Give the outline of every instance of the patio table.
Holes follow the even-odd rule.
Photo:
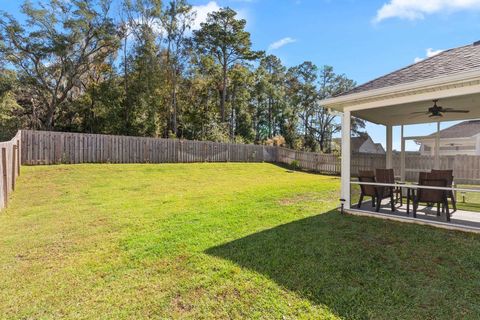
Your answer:
[[[410,199],[413,194],[417,189],[418,185],[417,183],[413,183],[408,185],[405,184],[406,190],[407,188],[407,208],[406,212],[408,216],[410,213]],[[414,218],[416,218],[416,214],[414,212]]]
[[[395,188],[396,198],[396,200],[397,204],[399,202],[401,207],[402,205],[403,207],[403,195],[402,188],[400,187],[396,187],[398,188]],[[405,185],[405,182],[399,181],[394,182],[399,185]],[[407,191],[407,202],[408,200],[408,189]]]
[[[410,199],[415,191],[419,189],[427,189],[442,190],[451,191],[458,192],[456,191],[463,192],[470,192],[479,193],[480,189],[459,188],[453,187],[441,187],[427,186],[419,185],[418,183],[406,182],[387,183],[369,182],[350,181],[351,184],[358,184],[388,187],[399,188],[401,189],[404,188],[407,190],[407,214],[409,214]],[[416,218],[416,215],[413,217]]]

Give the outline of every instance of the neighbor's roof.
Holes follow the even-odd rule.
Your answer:
[[[381,143],[375,143],[375,144],[377,151],[377,152],[381,153],[385,153],[385,149],[383,147]]]
[[[355,137],[351,137],[351,151],[354,152],[358,152],[363,144],[371,137],[367,134],[365,134],[360,136]],[[340,146],[341,144],[341,138],[335,138],[332,140]]]
[[[472,120],[470,121],[466,121],[462,122],[440,131],[440,138],[468,138],[476,135],[480,133],[480,120]],[[425,137],[429,139],[431,138],[435,138],[436,133],[435,133]]]
[[[403,84],[440,77],[452,75],[458,73],[480,69],[480,40],[472,44],[444,51],[434,56],[421,61],[368,82],[340,95],[342,96]]]
[[[361,135],[363,136],[356,137],[352,137],[351,140],[351,151],[354,152],[358,152],[363,144],[370,138],[368,135]]]

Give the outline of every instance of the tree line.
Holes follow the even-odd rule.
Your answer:
[[[186,0],[124,0],[116,11],[109,0],[51,0],[34,3],[27,1],[21,5],[22,20],[4,12],[0,16],[0,138],[8,138],[19,128],[191,139],[248,143],[282,144],[295,149],[330,152],[332,136],[340,130],[338,117],[320,105],[319,100],[346,92],[356,85],[343,74],[336,74],[331,66],[319,67],[308,61],[288,69],[277,56],[252,49],[251,36],[246,30],[246,21],[238,17],[235,11],[227,7],[211,13],[198,28],[194,28],[195,12]],[[354,132],[360,134],[365,124],[358,120],[353,120]]]

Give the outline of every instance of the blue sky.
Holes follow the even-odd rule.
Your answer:
[[[240,16],[247,19],[247,29],[251,32],[254,49],[265,50],[280,57],[286,66],[292,66],[308,60],[318,65],[332,65],[337,73],[344,73],[359,84],[412,63],[416,60],[438,51],[471,43],[480,39],[480,0],[312,0],[190,0],[198,11],[199,21],[210,11],[223,6],[229,6],[238,11]],[[435,130],[435,125],[406,128],[407,135],[417,135],[429,133]],[[384,143],[384,128],[369,124],[368,131],[376,141]],[[18,13],[18,1],[0,0],[0,8],[11,13]],[[395,143],[394,147],[398,148],[398,130],[394,132]],[[409,145],[410,150],[416,146]]]

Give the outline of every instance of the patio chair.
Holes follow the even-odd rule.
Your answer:
[[[431,175],[431,172],[429,172],[421,171],[423,172],[419,172],[419,174],[418,185],[422,185],[424,180],[430,175]],[[441,204],[437,203],[437,216],[440,215],[440,205]],[[427,202],[427,207],[433,207],[434,203],[432,202]],[[415,197],[415,193],[414,194],[413,192],[412,197]]]
[[[450,221],[450,214],[448,206],[447,191],[445,190],[426,189],[420,188],[414,196],[413,203],[413,215],[415,218],[418,209],[419,203],[437,204],[437,216],[440,216],[440,205],[442,205],[442,211],[446,211],[447,221]],[[420,184],[422,186],[447,187],[447,180],[445,179],[439,178],[435,175],[430,173],[428,174],[421,175]]]
[[[419,174],[418,185],[422,185],[423,181],[426,179],[428,174],[430,174],[429,172],[421,171],[423,172],[419,172]],[[433,206],[433,203],[427,203],[427,206]],[[412,195],[412,197],[415,197],[415,192],[413,192]]]
[[[365,196],[373,198],[372,199],[372,207],[375,207],[376,191],[376,190],[375,186],[371,185],[360,185],[361,192],[357,208],[361,208],[362,203]],[[359,182],[367,182],[371,183],[375,182],[375,175],[373,171],[359,171],[358,178]]]
[[[447,182],[447,187],[452,187],[454,178],[453,175],[453,170],[432,170],[431,173],[436,177],[441,179],[445,179]],[[447,197],[450,198],[454,212],[457,211],[455,195],[453,191],[454,190],[450,190],[448,191],[447,192]]]
[[[376,186],[376,211],[378,212],[380,211],[381,201],[386,198],[390,198],[391,210],[393,213],[395,210],[395,203],[394,196],[395,192],[394,187]],[[395,183],[394,170],[392,169],[376,169],[375,174],[377,184],[378,183],[393,184]]]
[[[421,184],[422,181],[428,177],[426,176],[430,173],[426,172],[422,172],[424,171],[420,172],[419,173],[419,177],[418,184]]]

